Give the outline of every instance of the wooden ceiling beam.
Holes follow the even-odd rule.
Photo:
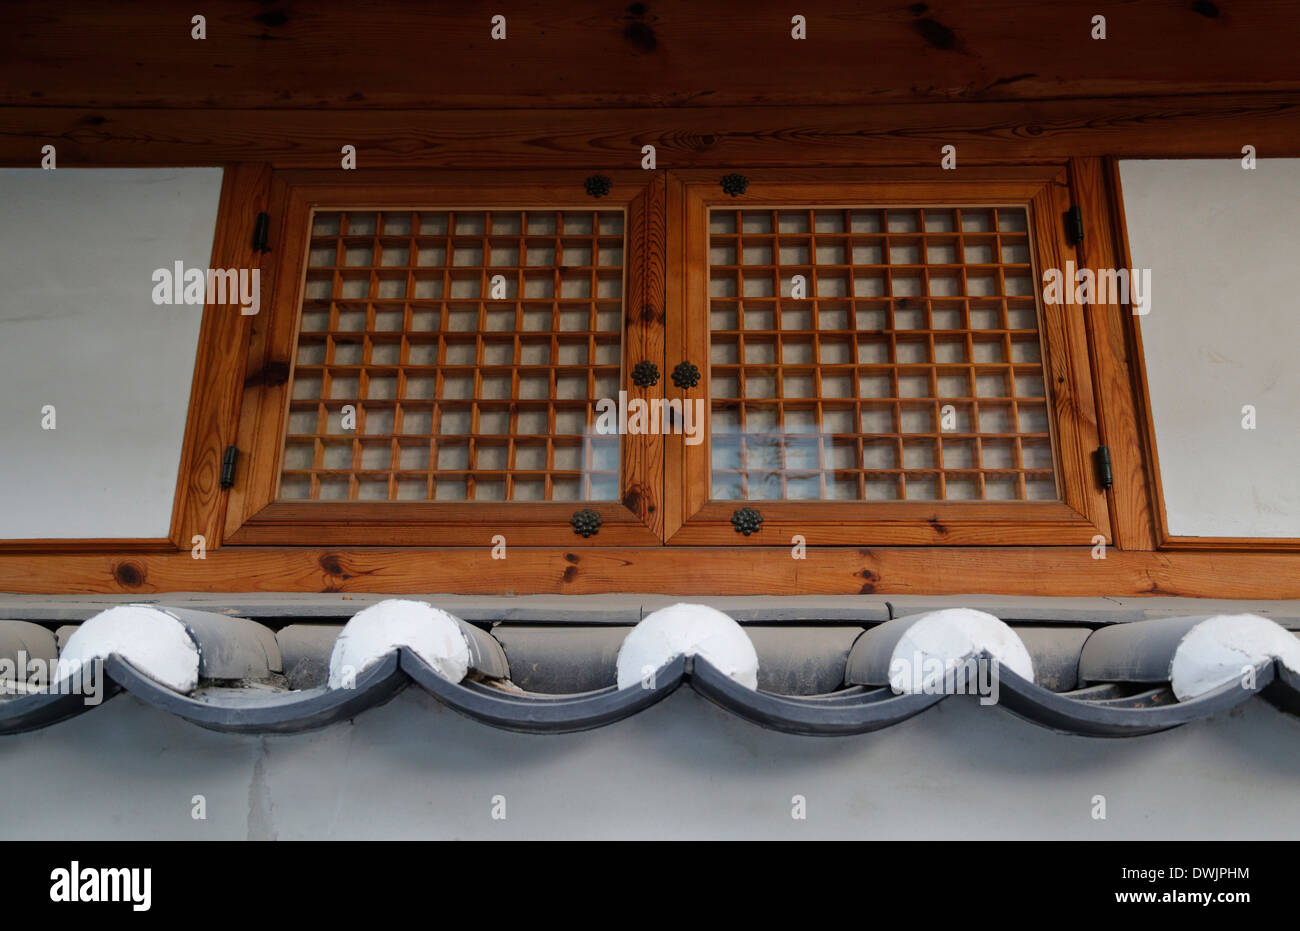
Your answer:
[[[700,107],[826,105],[1300,91],[1300,59],[1294,54],[1300,7],[1289,0],[1167,2],[1086,5],[1068,0],[1001,0],[978,3],[816,0],[793,5],[763,0],[738,5],[734,0],[515,0],[504,6],[375,0],[362,4],[213,0],[188,8],[161,0],[76,0],[59,4],[25,0],[0,4],[0,105],[67,107],[444,109],[462,107]],[[497,11],[507,16],[505,41],[491,39],[491,18]],[[806,40],[793,40],[791,18],[796,11],[807,19]],[[206,16],[206,39],[191,39],[191,15]],[[1093,39],[1093,15],[1106,14],[1106,39]]]
[[[1194,157],[1240,158],[1242,145],[1254,145],[1260,158],[1300,156],[1300,94],[1279,94],[912,105],[894,104],[848,107],[433,111],[130,109],[0,107],[0,165],[36,167],[44,144],[57,146],[59,167],[204,165],[263,160],[277,167],[339,168],[341,145],[357,146],[357,168],[638,168],[644,144],[656,145],[658,168],[833,166],[939,162],[941,146],[956,145],[959,164],[1062,159],[1073,156]]]

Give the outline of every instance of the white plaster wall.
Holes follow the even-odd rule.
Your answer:
[[[976,701],[953,698],[900,725],[858,737],[820,738],[778,734],[747,723],[685,688],[627,721],[577,735],[521,735],[493,729],[445,708],[420,689],[408,688],[387,704],[316,732],[289,736],[234,736],[203,730],[124,694],[78,717],[31,733],[0,738],[0,769],[41,777],[11,781],[0,793],[0,839],[565,839],[569,838],[906,839],[1293,839],[1300,835],[1300,722],[1257,699],[1221,717],[1140,738],[1110,740],[1059,735]],[[793,795],[805,796],[807,820],[791,818]],[[191,817],[194,795],[206,796],[206,821]],[[493,796],[505,796],[506,820],[492,819]],[[1097,794],[1106,796],[1106,820],[1092,818]]]
[[[1120,169],[1133,264],[1152,269],[1152,307],[1141,323],[1166,508],[1171,534],[1198,536],[1300,537],[1300,283],[1300,159],[1259,159],[1256,170],[1244,170],[1238,157],[1218,159],[1122,161]],[[1257,429],[1242,430],[1243,405],[1256,407]]]
[[[193,371],[202,307],[152,304],[153,270],[181,261],[188,267],[209,267],[222,174],[219,168],[121,170],[61,168],[56,170],[0,169],[0,411],[0,539],[101,537],[162,537],[168,532]],[[49,403],[57,408],[56,430],[42,430],[41,409]]]
[[[61,170],[0,170],[0,201],[5,207],[0,237],[0,539],[89,536],[150,537],[167,534],[201,312],[197,307],[153,305],[151,272],[181,259],[189,268],[208,266],[221,177],[221,169]],[[1178,535],[1300,536],[1300,304],[1294,295],[1295,217],[1300,214],[1300,160],[1260,160],[1256,171],[1244,171],[1236,159],[1124,161],[1121,170],[1134,264],[1152,268],[1152,310],[1142,325],[1170,531]],[[57,406],[58,430],[42,431],[40,410],[45,403]],[[1240,429],[1243,404],[1257,407],[1258,430]]]

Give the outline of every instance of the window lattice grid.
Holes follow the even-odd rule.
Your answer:
[[[621,211],[553,210],[332,211],[313,215],[280,484],[280,500],[361,501],[509,501],[612,500],[618,497],[619,437],[593,434],[594,400],[618,397],[621,367],[624,219]],[[354,423],[345,423],[346,405],[354,409]]]
[[[712,497],[721,499],[942,500],[1057,500],[1059,495],[1048,412],[1028,218],[1024,207],[904,208],[710,210],[710,358],[712,409]],[[806,299],[792,297],[796,276],[804,276]]]

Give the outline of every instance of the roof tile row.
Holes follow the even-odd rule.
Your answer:
[[[414,684],[463,714],[499,728],[540,733],[585,730],[637,714],[684,684],[741,717],[766,727],[805,735],[861,734],[900,722],[964,691],[952,685],[898,690],[892,670],[897,644],[918,633],[913,624],[936,613],[923,611],[885,623],[753,624],[743,629],[758,656],[758,689],[748,688],[719,670],[718,657],[702,647],[694,654],[669,656],[638,687],[616,688],[616,656],[630,628],[626,622],[554,627],[528,623],[498,623],[490,629],[458,619],[469,648],[469,675],[456,683],[439,674],[430,658],[406,643],[392,643],[377,663],[357,671],[345,688],[328,688],[330,658],[342,626],[293,623],[276,632],[252,620],[184,607],[152,608],[182,626],[197,648],[194,688],[169,687],[132,640],[131,630],[102,649],[102,698],[129,691],[139,699],[202,726],[222,731],[268,733],[306,730],[345,720]],[[1250,656],[1245,675],[1179,701],[1169,681],[1176,650],[1206,617],[1144,620],[1096,630],[1092,616],[1072,619],[1057,611],[1021,611],[1012,634],[1032,658],[1032,666],[1014,670],[992,645],[976,643],[956,657],[973,668],[991,663],[996,682],[996,703],[1024,718],[1059,731],[1090,736],[1128,736],[1150,733],[1216,714],[1258,695],[1285,712],[1300,715],[1300,672],[1286,646]],[[82,694],[61,689],[68,670],[55,665],[80,627],[66,625],[57,629],[27,620],[0,621],[0,681],[0,734],[40,728],[98,706]],[[484,622],[508,620],[512,613],[461,612]],[[48,671],[42,680],[21,681],[43,663]],[[815,606],[794,611],[805,620],[816,619]]]

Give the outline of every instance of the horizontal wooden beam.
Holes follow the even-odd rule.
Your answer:
[[[490,546],[475,548],[411,549],[392,548],[352,549],[226,547],[196,561],[189,551],[170,553],[112,552],[81,554],[0,553],[0,591],[19,593],[93,593],[148,594],[173,591],[220,592],[282,591],[293,592],[409,593],[453,591],[469,594],[656,592],[683,594],[943,594],[988,593],[1042,596],[1154,595],[1246,599],[1300,598],[1300,553],[1125,552],[1111,548],[1103,559],[1095,559],[1091,548],[807,548],[806,559],[793,559],[791,548],[507,548],[505,559],[493,559]]]
[[[577,110],[367,111],[0,108],[0,165],[37,167],[44,144],[56,145],[59,167],[211,165],[262,160],[280,168],[339,168],[342,145],[356,145],[358,172],[371,168],[608,168],[639,168],[644,144],[656,146],[658,168],[687,168],[935,164],[944,145],[956,145],[958,165],[1102,155],[1240,158],[1242,145],[1254,145],[1259,157],[1300,156],[1300,93],[1255,95],[913,105],[879,104],[862,107],[815,107]]]
[[[794,5],[766,0],[517,0],[498,6],[377,0],[361,4],[217,0],[186,8],[160,0],[78,0],[56,4],[28,0],[0,5],[0,105],[217,108],[378,108],[811,105],[1300,90],[1300,60],[1294,55],[1300,8],[1288,0],[1138,3],[1084,5],[1068,0],[1000,0],[996,3],[909,3],[902,0],[808,0]],[[506,39],[491,38],[493,14],[505,14]],[[206,39],[191,38],[194,13],[206,16]],[[795,12],[806,20],[806,39],[791,37]],[[1094,14],[1106,15],[1105,39],[1094,38]]]

